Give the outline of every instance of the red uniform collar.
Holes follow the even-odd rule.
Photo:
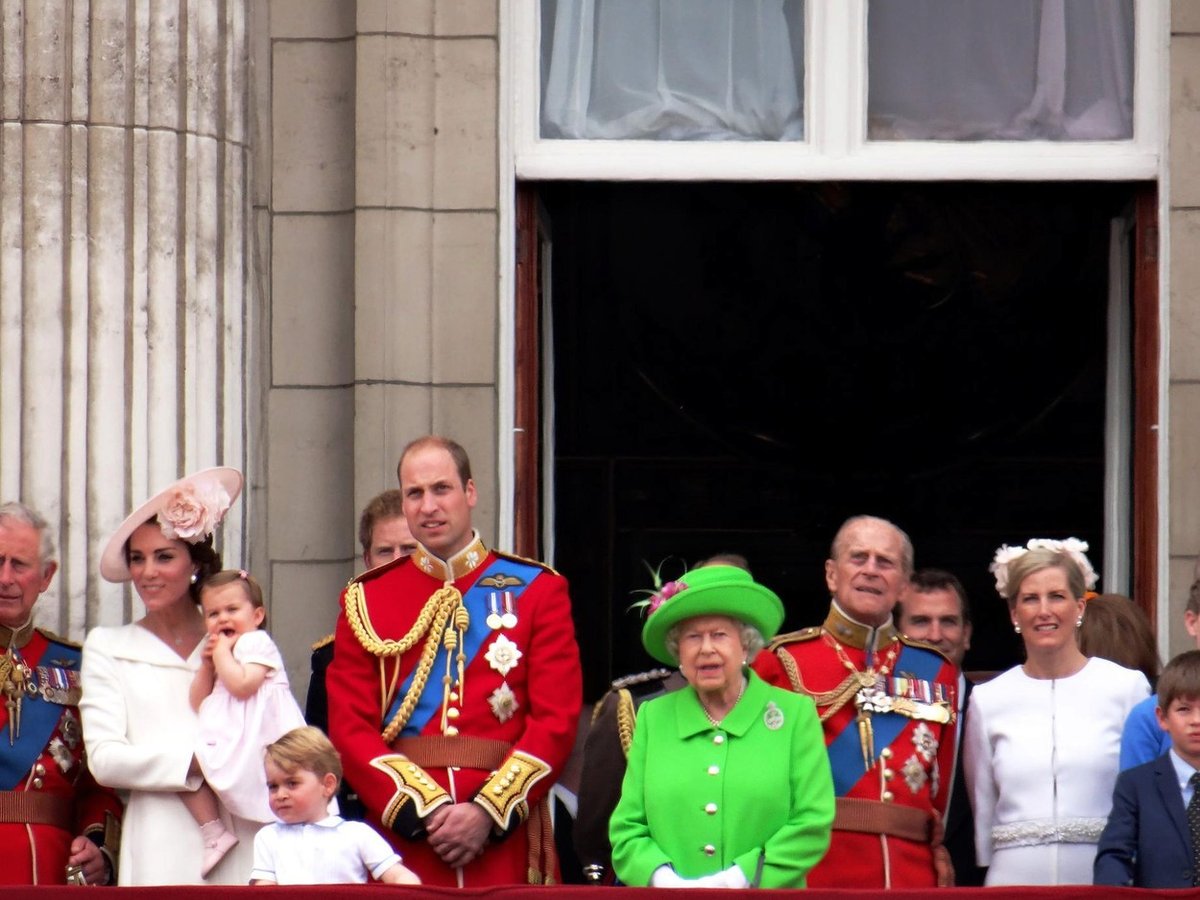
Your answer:
[[[823,629],[830,634],[840,643],[865,651],[880,649],[895,641],[899,636],[891,618],[881,626],[872,627],[856,621],[848,616],[834,600],[831,604],[829,613],[823,625]]]
[[[411,559],[416,566],[430,576],[446,583],[451,583],[467,575],[482,565],[488,557],[488,550],[482,541],[476,530],[470,543],[447,560],[442,560],[418,542],[418,548],[412,555]]]

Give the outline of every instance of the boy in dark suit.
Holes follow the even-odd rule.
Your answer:
[[[1191,817],[1200,824],[1200,786],[1191,782],[1200,767],[1200,650],[1192,650],[1175,657],[1164,670],[1158,684],[1158,704],[1156,714],[1160,727],[1171,736],[1172,748],[1157,759],[1122,772],[1115,785],[1112,811],[1099,842],[1094,868],[1094,883],[1098,885],[1130,886],[1152,888],[1188,888],[1200,885],[1200,871],[1189,825],[1189,804],[1196,809]]]

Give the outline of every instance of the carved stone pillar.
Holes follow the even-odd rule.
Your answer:
[[[78,637],[92,624],[120,622],[140,614],[140,604],[130,592],[100,581],[96,564],[103,541],[136,502],[185,471],[219,463],[247,468],[246,411],[251,284],[248,218],[247,38],[245,0],[4,0],[0,13],[0,499],[21,499],[41,511],[55,528],[61,571],[40,607],[39,622]],[[240,561],[249,490],[229,516],[219,541],[227,562]]]

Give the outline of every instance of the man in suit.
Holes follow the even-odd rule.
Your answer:
[[[962,584],[951,572],[927,567],[913,574],[908,592],[895,610],[899,630],[911,639],[926,642],[936,647],[959,668],[958,685],[958,732],[955,744],[959,747],[967,704],[972,685],[962,672],[963,659],[970,646],[972,627],[969,604]],[[974,841],[974,823],[960,758],[956,756],[951,794],[944,817],[944,844],[954,865],[956,886],[982,886],[987,870],[977,865]]]
[[[1157,716],[1160,727],[1171,736],[1172,748],[1156,759],[1121,772],[1114,788],[1112,811],[1099,841],[1094,867],[1094,884],[1151,888],[1188,888],[1200,886],[1200,869],[1197,865],[1196,841],[1200,841],[1200,834],[1192,835],[1188,819],[1200,820],[1200,798],[1192,781],[1200,768],[1200,649],[1181,653],[1166,666],[1159,680]]]

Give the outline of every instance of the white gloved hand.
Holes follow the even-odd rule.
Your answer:
[[[700,888],[710,888],[743,889],[749,887],[749,883],[739,866],[735,864],[725,870],[706,876],[701,877],[690,882],[689,886]]]
[[[693,882],[679,876],[671,866],[664,864],[656,869],[652,874],[650,886],[658,888],[679,888],[696,886]]]

